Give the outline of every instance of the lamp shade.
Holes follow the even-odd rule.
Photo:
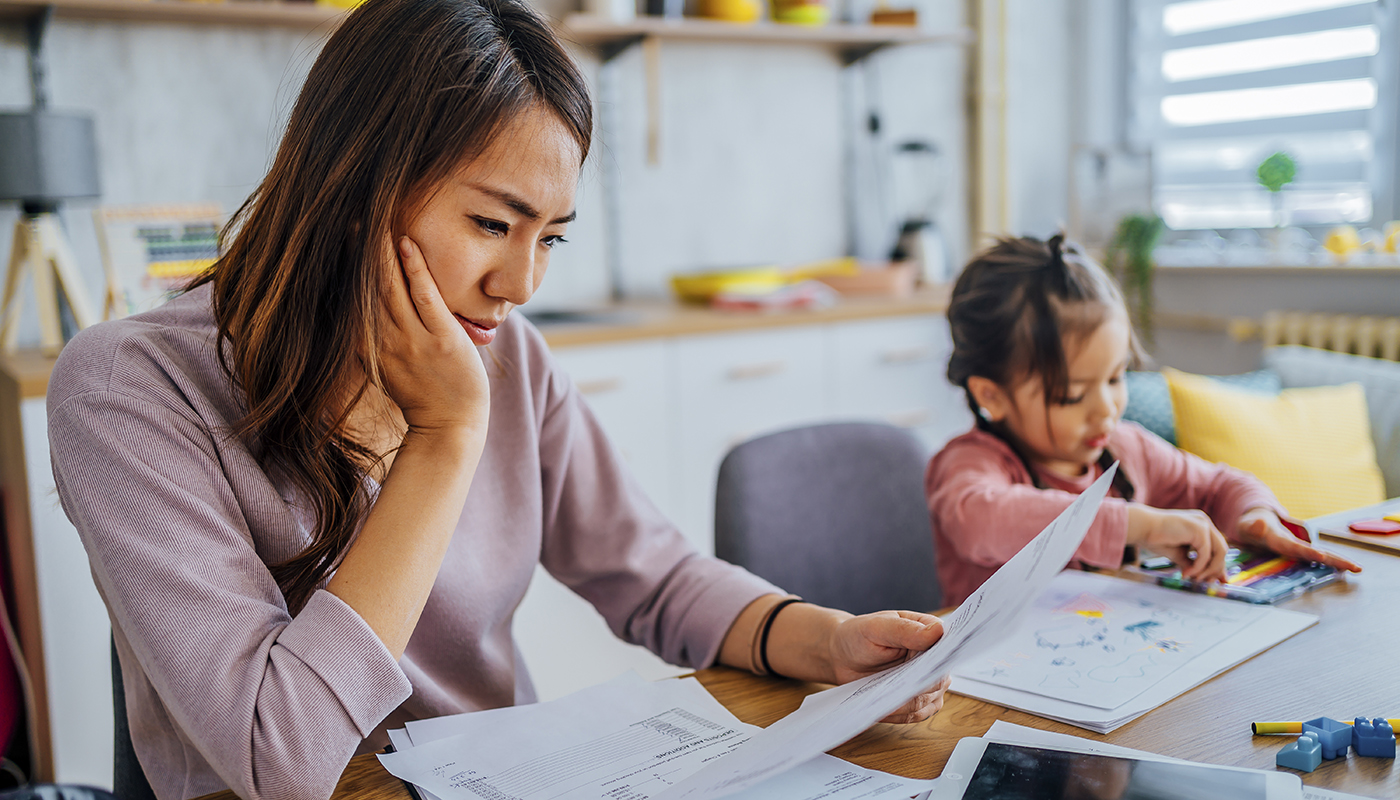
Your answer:
[[[91,118],[85,115],[52,112],[47,110],[32,110],[18,113],[0,113],[0,201],[17,201],[34,206],[52,206],[65,199],[99,196],[100,192],[94,124]]]

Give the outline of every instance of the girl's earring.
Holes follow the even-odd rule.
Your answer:
[[[978,414],[982,420],[990,423],[994,421],[991,416],[990,412],[984,407],[979,407]]]

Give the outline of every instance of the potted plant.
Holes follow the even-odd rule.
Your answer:
[[[1285,220],[1281,193],[1284,187],[1296,178],[1296,164],[1291,156],[1279,150],[1263,160],[1257,170],[1257,182],[1271,193],[1274,227],[1280,230],[1285,224]]]
[[[1106,253],[1106,263],[1111,272],[1116,275],[1124,291],[1124,298],[1135,326],[1142,336],[1145,344],[1150,347],[1155,343],[1153,280],[1155,265],[1152,254],[1164,230],[1163,220],[1154,214],[1131,214],[1121,218]]]

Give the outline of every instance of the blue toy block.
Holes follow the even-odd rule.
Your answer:
[[[1323,757],[1329,760],[1346,756],[1350,747],[1352,734],[1350,726],[1331,718],[1321,717],[1303,723],[1302,728],[1304,733],[1311,732],[1317,734],[1322,750]]]
[[[1312,773],[1321,763],[1322,759],[1321,745],[1318,736],[1314,733],[1308,732],[1302,734],[1295,742],[1285,745],[1276,756],[1276,765]]]
[[[1396,745],[1393,728],[1386,718],[1376,718],[1372,721],[1362,717],[1357,717],[1352,728],[1351,744],[1359,756],[1387,758],[1396,759]]]

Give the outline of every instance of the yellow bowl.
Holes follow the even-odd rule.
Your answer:
[[[824,4],[805,2],[776,4],[773,11],[774,20],[781,23],[809,26],[822,26],[828,22],[830,15],[830,8]]]
[[[744,270],[720,271],[671,276],[672,291],[684,302],[705,303],[720,292],[731,291],[762,292],[780,288],[788,281],[778,268],[770,266]]]
[[[761,4],[756,0],[703,0],[701,5],[702,15],[709,18],[742,23],[747,23],[756,21],[760,15],[762,8]]]

